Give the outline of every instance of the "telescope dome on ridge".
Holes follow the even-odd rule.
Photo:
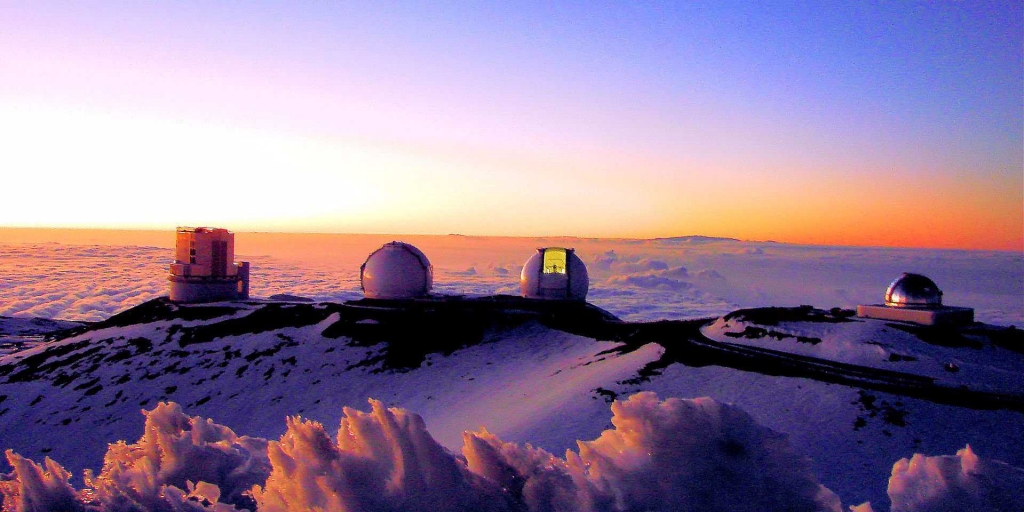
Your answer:
[[[901,307],[934,308],[942,305],[942,292],[932,280],[920,274],[904,273],[900,277],[894,280],[887,289],[885,295],[885,305],[892,307]]]
[[[943,293],[931,279],[920,274],[904,273],[889,285],[885,293],[885,305],[858,305],[856,314],[860,317],[913,323],[928,326],[943,325],[968,325],[974,322],[974,310],[968,307],[948,306],[943,305],[942,300]]]
[[[582,260],[575,254],[574,250],[560,247],[540,248],[524,265],[521,275],[521,289],[523,297],[542,299],[558,299],[585,300],[589,286],[589,279],[586,267]]]
[[[384,245],[369,255],[367,259],[361,267],[360,274],[361,285],[366,298],[377,299],[405,299],[426,296],[432,288],[433,274],[432,266],[422,251],[407,243],[394,241]]]

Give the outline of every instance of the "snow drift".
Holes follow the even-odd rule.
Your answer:
[[[483,430],[465,433],[461,457],[448,451],[431,437],[419,415],[372,400],[370,413],[346,408],[335,440],[319,423],[289,417],[287,432],[277,441],[248,438],[203,418],[186,416],[175,403],[163,403],[147,413],[145,432],[136,444],[112,443],[99,476],[86,471],[84,490],[70,486],[70,473],[48,457],[41,466],[8,450],[6,457],[15,470],[0,481],[4,511],[71,510],[96,511],[156,510],[278,510],[398,511],[407,510],[539,511],[712,510],[839,510],[839,499],[811,476],[810,461],[792,451],[784,436],[759,425],[743,411],[707,398],[660,400],[649,391],[612,404],[613,428],[560,458],[542,450],[503,441]]]
[[[562,458],[532,446],[505,442],[485,430],[464,433],[461,455],[452,454],[433,439],[419,415],[370,400],[370,413],[345,407],[337,435],[333,439],[321,424],[296,417],[287,418],[287,432],[277,441],[241,436],[211,420],[184,414],[176,403],[161,403],[146,414],[144,433],[135,444],[111,443],[98,476],[86,469],[82,490],[71,486],[71,473],[49,457],[40,465],[9,450],[5,453],[13,472],[0,475],[0,504],[4,512],[65,511],[210,511],[259,510],[404,511],[427,510],[468,511],[686,511],[841,510],[839,498],[813,478],[809,460],[795,453],[784,436],[760,425],[740,409],[708,398],[659,400],[653,392],[643,392],[612,404],[612,427],[593,441],[581,441]],[[1018,491],[1024,483],[1024,470],[977,456],[969,446],[950,457],[917,455],[894,464],[888,488],[893,512],[971,510],[1022,510],[1024,502]],[[851,509],[871,512],[870,502]]]
[[[9,450],[5,454],[15,471],[0,483],[0,494],[5,511],[82,510],[153,510],[185,510],[182,500],[200,503],[204,500],[251,507],[254,502],[246,493],[252,485],[265,481],[270,472],[266,440],[237,435],[228,428],[197,416],[188,417],[176,403],[160,403],[152,411],[143,411],[146,417],[144,433],[136,443],[130,445],[120,441],[109,445],[100,474],[95,476],[91,470],[84,471],[85,490],[77,491],[68,484],[70,473],[47,457],[43,468]]]
[[[983,459],[977,456],[969,445],[952,456],[927,456],[915,453],[911,459],[902,459],[894,465],[888,487],[888,491],[892,504],[892,512],[912,511],[925,512],[938,512],[962,510],[1015,511],[1024,510],[1024,496],[1020,491],[1024,486],[1024,470],[1010,466],[1002,462]]]
[[[503,442],[485,432],[467,433],[463,453],[471,470],[516,491],[516,498],[527,505],[527,510],[592,511],[647,510],[684,511],[716,510],[743,511],[784,510],[839,510],[839,498],[812,477],[809,460],[796,454],[782,435],[760,425],[738,408],[707,398],[658,400],[654,393],[642,392],[612,404],[614,429],[606,430],[594,441],[578,442],[579,452],[567,451],[563,460],[541,450]]]

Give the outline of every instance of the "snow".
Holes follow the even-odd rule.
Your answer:
[[[1024,484],[1024,469],[1014,467],[1002,462],[980,457],[968,445],[951,456],[929,456],[918,453],[909,458],[901,459],[894,464],[888,488],[892,512],[953,512],[967,510],[1003,511],[1007,512],[1024,510],[1024,496],[1019,492]],[[869,502],[852,508],[856,512],[871,512],[873,508]]]
[[[181,347],[180,338],[189,333],[210,332],[269,307],[260,304],[239,306],[209,320],[167,320],[103,328],[44,347],[14,353],[0,362],[16,366],[7,378],[16,382],[0,383],[0,418],[20,418],[19,422],[0,421],[0,441],[30,453],[48,453],[78,467],[95,467],[106,441],[129,438],[136,409],[153,405],[158,399],[174,399],[190,409],[217,416],[234,428],[264,437],[280,436],[281,418],[300,413],[319,421],[327,421],[343,407],[361,403],[369,396],[423,412],[445,444],[458,445],[462,431],[488,425],[498,434],[523,433],[592,403],[593,388],[631,376],[637,367],[659,356],[654,345],[622,357],[603,357],[596,354],[616,346],[529,323],[482,333],[483,338],[451,355],[431,354],[411,371],[385,371],[375,359],[393,349],[386,344],[329,338],[320,334],[340,317],[316,304],[285,306],[281,312],[301,310],[311,316],[308,325],[226,335]],[[81,435],[80,445],[73,447],[36,434],[37,429]],[[561,429],[550,429],[541,441],[571,445],[579,434]],[[598,433],[607,419],[589,427],[588,436]],[[64,355],[47,357],[46,349],[62,351]],[[194,310],[215,309],[221,305],[190,307]]]
[[[2,355],[36,346],[44,342],[49,338],[59,332],[83,326],[80,322],[63,321],[40,318],[23,317],[19,318],[0,317],[0,355]]]
[[[839,497],[815,480],[810,460],[796,453],[784,435],[756,423],[751,416],[737,408],[708,398],[660,400],[653,392],[643,392],[612,404],[612,427],[560,458],[533,446],[507,442],[484,430],[464,433],[460,458],[433,439],[420,415],[370,399],[370,413],[344,407],[337,435],[333,439],[322,424],[297,417],[286,418],[286,431],[277,442],[243,436],[206,418],[186,416],[176,403],[161,403],[147,412],[143,436],[135,444],[115,443],[108,448],[103,469],[97,476],[86,470],[82,490],[70,485],[70,472],[47,456],[42,467],[8,449],[6,456],[14,471],[0,478],[0,497],[5,511],[63,510],[74,511],[186,510],[228,511],[240,508],[273,511],[301,510],[366,511],[446,510],[453,511],[748,511],[777,510],[840,511]],[[1024,470],[977,456],[969,446],[952,456],[929,457],[918,453],[893,465],[888,491],[894,512],[923,512],[957,510],[1020,510]],[[872,511],[870,502],[850,509],[862,512]]]
[[[0,501],[5,511],[26,512],[50,510],[76,511],[85,507],[80,507],[77,492],[68,483],[71,474],[56,462],[47,457],[42,467],[8,449],[6,453],[6,458],[13,471],[10,475],[0,475]]]
[[[48,457],[44,468],[8,450],[7,457],[15,470],[0,487],[6,510],[174,510],[189,503],[195,509],[232,510],[227,505],[257,508],[262,511],[313,510],[393,511],[430,509],[452,511],[588,511],[657,510],[745,511],[776,510],[839,511],[839,498],[815,480],[807,459],[796,454],[783,435],[758,425],[739,409],[707,398],[688,400],[673,398],[662,401],[653,393],[642,393],[612,404],[612,428],[559,458],[543,450],[505,442],[485,430],[465,433],[461,458],[433,440],[420,416],[370,399],[370,413],[346,407],[334,440],[320,423],[289,416],[286,431],[278,441],[240,437],[226,427],[203,418],[185,416],[177,404],[164,402],[147,412],[143,437],[133,445],[111,444],[99,476],[86,471],[84,489],[76,490],[69,483],[70,473]]]
[[[614,429],[606,430],[595,441],[579,443],[579,459],[571,452],[567,453],[571,469],[586,470],[586,475],[596,489],[609,490],[616,503],[612,510],[638,509],[663,510],[839,510],[839,498],[818,483],[810,470],[810,461],[794,452],[783,435],[759,425],[746,413],[734,407],[706,398],[687,400],[675,398],[659,401],[654,393],[646,392],[612,403]]]
[[[229,428],[214,423],[209,419],[186,416],[179,405],[174,403],[160,403],[152,410],[143,412],[146,418],[142,436],[136,443],[129,445],[122,441],[109,445],[101,472],[95,476],[91,470],[85,470],[84,481],[91,491],[90,495],[110,509],[127,509],[158,510],[166,492],[165,486],[175,486],[180,489],[187,489],[189,483],[216,483],[216,492],[201,487],[199,491],[233,505],[251,505],[251,499],[244,495],[253,485],[263,482],[270,470],[265,439],[238,436]]]
[[[980,407],[814,377],[704,362],[683,350],[688,340],[667,338],[629,345],[627,332],[605,336],[560,330],[518,311],[500,322],[394,326],[382,317],[353,317],[336,302],[359,298],[358,265],[380,242],[372,236],[238,234],[254,237],[254,295],[308,297],[315,301],[299,304],[248,303],[195,306],[147,316],[136,311],[65,339],[41,343],[51,324],[23,336],[36,337],[0,354],[0,448],[10,448],[11,474],[0,479],[8,508],[83,496],[86,503],[143,501],[162,511],[247,506],[241,493],[259,484],[268,504],[301,491],[286,484],[303,480],[303,469],[283,461],[314,462],[311,440],[327,438],[315,454],[344,453],[334,429],[340,414],[368,436],[344,456],[352,463],[335,480],[300,486],[325,498],[346,479],[413,471],[397,461],[409,452],[469,488],[453,506],[469,507],[481,489],[522,488],[508,507],[556,510],[565,503],[601,507],[618,501],[672,511],[689,506],[643,493],[652,486],[667,486],[692,499],[709,488],[692,481],[728,481],[741,462],[724,461],[699,477],[678,468],[638,469],[650,445],[672,450],[696,472],[700,443],[747,443],[745,450],[781,457],[778,438],[788,447],[787,471],[763,475],[793,492],[771,495],[831,511],[838,505],[819,485],[859,508],[918,510],[944,503],[1007,503],[1001,481],[1012,482],[1024,463],[1020,408]],[[826,309],[879,301],[886,284],[903,270],[926,273],[944,289],[946,304],[975,306],[982,322],[1024,325],[1024,256],[1012,253],[796,246],[715,239],[623,240],[408,237],[435,263],[435,292],[473,296],[518,292],[518,266],[541,245],[573,246],[588,264],[593,284],[588,299],[627,321],[719,317],[742,307],[813,304]],[[941,346],[875,319],[840,322],[784,321],[769,326],[734,316],[709,323],[701,331],[711,342],[902,373],[934,381],[940,387],[1022,396],[1021,353],[986,341],[991,333],[968,332],[963,346]],[[0,315],[0,330],[40,315],[96,322],[162,293],[168,248],[153,246],[49,244],[34,240],[5,243],[0,229]],[[409,493],[366,502],[393,511],[413,507],[419,475],[408,475]],[[966,445],[983,457],[953,472],[951,460],[914,454],[956,453]],[[764,483],[748,480],[729,491],[760,504]],[[180,465],[199,458],[221,468],[211,473],[185,474]],[[609,461],[606,472],[589,473],[582,461]],[[656,424],[662,427],[678,445],[642,429]],[[715,431],[714,416],[744,427]],[[369,414],[353,410],[370,397],[378,399]],[[927,487],[925,476],[944,475],[942,488]],[[368,440],[373,429],[388,431],[387,443]],[[236,481],[226,478],[242,460],[249,464]],[[279,468],[259,443],[278,448]],[[703,496],[739,508],[728,496]],[[274,483],[270,471],[293,471]],[[751,464],[742,475],[760,474]]]
[[[796,376],[782,377],[723,366],[672,362],[679,339],[631,346],[550,328],[514,306],[505,320],[479,331],[459,331],[443,321],[434,332],[428,323],[382,342],[371,334],[390,327],[386,308],[345,309],[334,303],[229,303],[178,307],[154,301],[72,337],[0,358],[5,381],[0,381],[0,442],[32,457],[49,456],[75,469],[106,467],[100,458],[108,442],[132,438],[140,427],[136,410],[172,399],[191,412],[214,418],[231,430],[270,440],[282,435],[287,427],[282,418],[298,415],[325,426],[336,422],[338,412],[376,396],[386,406],[418,411],[437,443],[453,451],[465,443],[463,432],[485,429],[499,438],[556,454],[577,446],[577,439],[599,439],[611,426],[606,403],[612,399],[651,390],[665,397],[710,397],[744,410],[756,423],[786,435],[795,452],[814,461],[814,478],[850,503],[886,502],[884,483],[895,458],[919,452],[950,453],[965,443],[1014,465],[1024,465],[1024,444],[1014,426],[1020,423],[1019,411],[976,409]],[[393,359],[417,347],[424,352],[422,359]],[[984,365],[996,367],[1003,361],[999,352],[982,350],[993,359]],[[792,323],[793,329],[821,329],[821,323]],[[190,491],[186,481],[174,485],[185,497]],[[158,470],[145,470],[143,481],[153,481]],[[237,487],[222,490],[222,496],[232,496]],[[472,325],[475,317],[467,313],[462,320]],[[231,439],[225,433],[209,441]],[[351,317],[351,327],[337,331]],[[969,365],[960,374],[974,373]]]
[[[836,318],[821,310],[819,317],[830,321],[782,321],[765,324],[750,320],[741,315],[722,317],[701,330],[704,334],[717,341],[759,347],[873,368],[905,372],[933,378],[937,382],[951,386],[966,386],[977,389],[1020,391],[1022,386],[1021,370],[1024,366],[1024,345],[1014,350],[985,342],[982,334],[992,332],[976,327],[962,329],[963,335],[949,327],[927,328],[881,320],[852,317]],[[1024,340],[1021,330],[994,329],[996,333],[1016,335],[1017,340]],[[959,370],[951,372],[947,366],[954,363]],[[925,341],[941,334],[941,340]]]
[[[909,459],[902,459],[894,465],[888,488],[893,512],[910,511],[933,512],[960,510],[1024,510],[1024,496],[1019,492],[1024,485],[1024,470],[996,461],[979,458],[969,445],[952,456],[926,456],[918,453]]]

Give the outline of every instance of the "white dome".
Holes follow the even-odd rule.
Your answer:
[[[942,305],[942,292],[932,280],[922,275],[910,273],[905,273],[890,284],[885,295],[885,305],[893,307],[916,307],[933,308]]]
[[[522,295],[528,298],[585,300],[589,286],[589,279],[586,267],[582,260],[575,254],[574,250],[558,247],[540,248],[524,265],[521,275],[521,285]]]
[[[370,254],[361,268],[360,276],[362,289],[366,298],[383,299],[404,299],[425,296],[431,291],[433,276],[432,266],[426,256],[418,249],[412,245],[400,242],[390,242]]]

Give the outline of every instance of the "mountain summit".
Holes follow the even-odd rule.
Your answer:
[[[156,298],[103,321],[72,328],[56,339],[0,357],[0,444],[30,458],[48,456],[75,470],[100,467],[108,442],[136,439],[146,418],[138,412],[169,401],[245,435],[274,440],[285,434],[294,415],[324,425],[336,425],[344,410],[377,399],[381,408],[396,407],[417,412],[439,444],[454,450],[464,442],[463,433],[484,427],[496,437],[558,453],[576,446],[577,439],[595,439],[609,427],[608,403],[639,392],[655,392],[662,397],[708,397],[740,408],[759,424],[785,435],[797,453],[811,458],[816,479],[850,503],[886,503],[884,484],[896,459],[919,453],[955,453],[967,444],[978,453],[1024,467],[1024,442],[1017,431],[1024,413],[1024,385],[1019,376],[1023,361],[1021,331],[975,324],[958,331],[940,331],[851,316],[849,311],[805,307],[745,309],[717,319],[629,323],[589,304],[495,296],[332,302],[228,302],[186,306]]]

